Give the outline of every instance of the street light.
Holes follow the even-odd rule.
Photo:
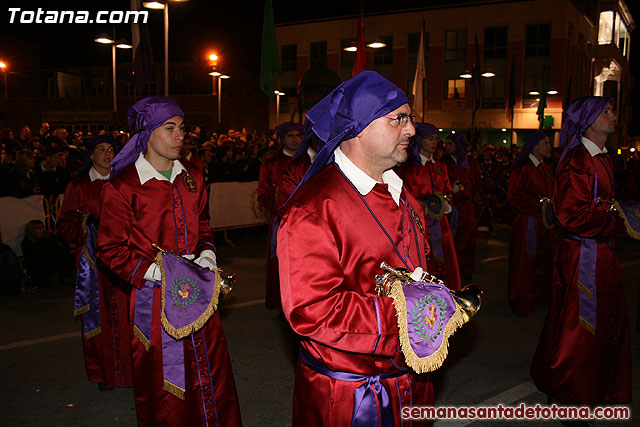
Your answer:
[[[168,64],[169,52],[168,54],[169,46],[169,11],[168,4],[169,0],[167,0],[162,2],[156,1],[143,2],[143,7],[154,10],[163,10],[164,20],[164,95],[169,97],[169,68]],[[174,2],[183,2],[189,0],[170,0]]]
[[[280,125],[279,124],[279,115],[280,97],[284,95],[285,95],[285,93],[277,90],[273,92],[276,94],[276,126]]]
[[[101,44],[110,44],[112,48],[112,82],[113,86],[112,90],[113,94],[113,110],[115,114],[117,111],[117,105],[116,82],[116,48],[127,49],[131,49],[133,46],[124,40],[116,40],[103,33],[98,36],[94,41]]]
[[[7,99],[8,98],[7,83],[7,72],[6,70],[7,66],[5,62],[4,61],[0,61],[0,69],[2,70],[3,78],[4,94],[4,98]]]
[[[221,122],[221,90],[222,88],[221,83],[222,79],[227,79],[231,77],[216,70],[215,70],[207,74],[218,78],[218,123],[220,126]]]

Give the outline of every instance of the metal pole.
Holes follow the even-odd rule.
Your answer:
[[[4,98],[7,99],[8,99],[7,79],[7,75],[6,70],[3,69],[3,73],[4,91]]]
[[[169,95],[169,67],[168,63],[169,53],[169,19],[168,2],[165,2],[164,5],[164,64],[164,94],[167,98]]]
[[[222,79],[221,76],[219,76],[217,77],[218,81],[218,125],[221,125],[221,83]]]
[[[113,110],[115,114],[117,111],[117,96],[116,91],[117,93],[116,86],[116,44],[115,39],[112,45],[112,65],[113,97]]]
[[[280,94],[277,94],[276,97],[276,121],[275,126],[276,128],[279,124],[279,112],[280,98]]]

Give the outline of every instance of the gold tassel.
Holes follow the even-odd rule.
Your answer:
[[[392,287],[390,296],[394,299],[394,304],[397,313],[399,329],[399,337],[401,348],[408,366],[412,368],[417,374],[431,372],[441,367],[448,354],[448,339],[455,331],[465,323],[462,313],[462,308],[454,301],[457,310],[444,328],[442,343],[438,350],[429,356],[421,357],[416,354],[411,345],[408,333],[408,328],[406,306],[406,302],[402,290],[402,286],[399,282],[395,282]]]
[[[182,400],[185,400],[185,390],[171,383],[165,379],[164,380],[164,390],[170,393],[178,398]]]
[[[166,286],[165,271],[162,260],[162,251],[156,255],[155,261],[160,267],[161,271],[162,283],[161,322],[165,331],[175,339],[181,339],[201,329],[215,311],[218,304],[222,278],[221,277],[221,270],[217,268],[213,270],[215,277],[214,289],[212,298],[207,307],[199,317],[191,323],[180,328],[175,328],[168,320],[165,314],[166,302]]]
[[[138,325],[134,325],[133,330],[134,336],[142,343],[145,348],[146,351],[149,351],[150,343],[146,336],[140,330],[137,326]]]

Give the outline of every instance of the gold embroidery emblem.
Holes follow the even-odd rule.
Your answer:
[[[197,184],[195,180],[192,176],[188,175],[184,178],[184,184],[187,190],[191,192],[195,193],[197,189]]]
[[[418,228],[422,234],[426,236],[425,231],[425,230],[418,215],[416,211],[412,208],[411,211],[411,215],[415,224]]]

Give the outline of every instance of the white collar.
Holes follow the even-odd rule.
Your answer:
[[[295,153],[291,154],[283,148],[282,152],[285,156],[289,157],[293,157]]]
[[[434,164],[436,163],[434,157],[433,159],[433,155],[429,158],[420,153],[419,155],[420,155],[421,164],[424,165],[428,162],[430,162]]]
[[[335,162],[347,178],[356,188],[361,195],[366,196],[375,186],[377,181],[372,178],[359,168],[341,151],[340,146],[334,151]],[[396,204],[398,206],[403,183],[401,178],[391,169],[382,173],[382,182],[388,185],[388,190]]]
[[[310,157],[312,164],[314,161],[316,156],[316,152],[313,148],[309,147],[308,146],[307,153]]]
[[[608,152],[607,148],[605,147],[601,150],[596,144],[587,138],[583,136],[582,135],[581,141],[592,157],[593,157],[599,154],[603,154]]]
[[[96,169],[92,166],[89,171],[90,182],[91,181],[92,182],[96,180],[108,180],[110,176],[110,174],[106,176],[101,175]]]
[[[454,155],[450,155],[450,156],[456,165],[457,165],[457,159]]]
[[[144,157],[143,153],[140,153],[138,158],[135,163],[135,165],[141,184],[144,185],[148,181],[153,178],[154,178],[160,181],[167,181],[167,179],[154,168]],[[179,175],[182,171],[187,169],[183,165],[179,160],[174,160],[172,170],[171,177],[169,181],[172,183],[177,175]]]
[[[537,167],[542,163],[542,161],[537,159],[534,155],[530,153],[529,155],[529,159],[533,162],[534,166]]]

